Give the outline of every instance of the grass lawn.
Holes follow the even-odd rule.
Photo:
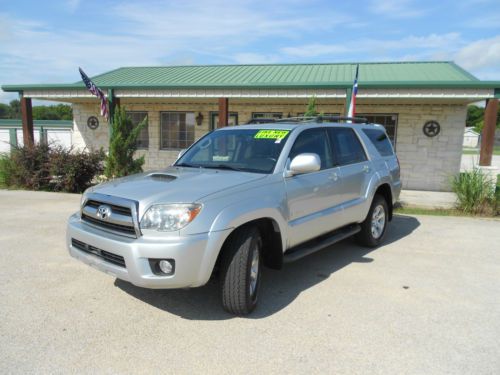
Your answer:
[[[463,154],[468,155],[479,155],[480,151],[479,149],[468,148],[464,148],[463,150]],[[493,155],[500,155],[500,146],[495,146],[493,151]]]

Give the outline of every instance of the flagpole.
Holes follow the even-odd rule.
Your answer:
[[[356,99],[358,87],[358,82],[359,64],[357,64],[356,67],[355,75],[353,84],[352,88],[347,88],[346,91],[346,117],[355,117],[356,109]],[[348,120],[347,122],[353,122]]]

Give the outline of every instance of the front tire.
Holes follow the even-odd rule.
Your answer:
[[[227,312],[237,315],[245,315],[250,313],[257,305],[261,274],[261,256],[262,240],[258,229],[254,227],[243,227],[231,235],[223,251],[221,281],[222,305]]]
[[[384,197],[380,195],[375,195],[371,206],[367,216],[361,225],[361,230],[356,237],[358,242],[362,245],[370,247],[376,247],[381,243],[385,235],[389,216],[388,213],[388,205]]]

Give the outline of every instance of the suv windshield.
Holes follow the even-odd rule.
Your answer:
[[[258,173],[271,173],[274,167],[289,134],[291,130],[275,129],[260,129],[235,129],[215,131],[206,135],[198,141],[184,154],[177,160],[174,166],[179,166],[199,168],[211,168],[233,170]]]

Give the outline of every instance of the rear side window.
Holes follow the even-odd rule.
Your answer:
[[[374,129],[363,129],[362,131],[366,134],[372,143],[376,148],[381,156],[390,156],[394,154],[390,141],[387,136],[385,132],[380,130]]]
[[[331,168],[333,164],[331,151],[328,142],[327,136],[323,128],[314,128],[312,129],[307,129],[300,133],[295,142],[290,152],[289,157],[291,161],[296,156],[303,153],[315,153],[320,157],[321,163],[321,170]]]
[[[337,128],[333,127],[328,129],[334,153],[339,165],[346,165],[363,162],[367,160],[367,158],[363,148],[357,136],[351,128]]]

